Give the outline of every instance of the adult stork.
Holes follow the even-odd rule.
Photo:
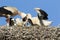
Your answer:
[[[38,14],[37,13],[38,17],[39,21],[40,20],[41,25],[44,25],[42,21],[43,20],[48,20],[48,14],[43,10],[39,8],[35,8],[35,9]]]
[[[15,17],[13,16],[19,15],[23,18],[25,15],[25,14],[17,10],[17,8],[9,6],[3,6],[1,7],[0,8],[0,17],[5,17],[7,22],[8,23],[9,23],[10,17]]]
[[[37,17],[32,17],[31,14],[27,14],[27,18],[29,23],[34,26],[35,25],[44,26],[48,26],[51,25],[52,21],[44,20],[40,20],[43,22],[41,23],[38,17],[36,16]],[[43,25],[41,24],[43,23]]]

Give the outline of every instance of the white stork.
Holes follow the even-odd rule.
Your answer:
[[[36,16],[37,17],[32,17],[31,14],[27,14],[27,18],[29,23],[32,25],[37,25],[42,26],[40,21],[38,17]],[[53,22],[51,21],[45,20],[41,20],[44,26],[48,26]]]
[[[11,17],[15,17],[13,16],[20,15],[23,19],[26,15],[26,14],[17,10],[17,8],[9,6],[4,6],[0,7],[0,17],[6,17],[6,20],[8,24],[10,21],[9,22],[10,18]]]
[[[44,27],[44,25],[42,21],[43,20],[48,20],[48,14],[43,10],[39,8],[35,8],[35,9],[38,14],[37,13],[38,17],[39,21],[40,20],[41,25],[43,25]]]

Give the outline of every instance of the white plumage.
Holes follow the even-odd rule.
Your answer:
[[[31,14],[27,16],[28,19],[32,19],[31,20],[34,26],[34,24],[36,24],[40,26],[41,26],[40,19],[39,21],[38,17],[32,17],[30,16]],[[51,25],[52,21],[44,20],[41,21],[43,22],[44,26],[48,26]]]
[[[22,16],[20,17],[23,18],[27,15],[23,12],[19,12],[21,13],[18,15]]]
[[[42,21],[45,27],[46,26],[50,26],[52,23],[52,21],[44,20],[42,20]]]
[[[17,24],[15,25],[22,26],[22,24],[23,24],[21,19],[17,18],[15,23]]]
[[[11,11],[13,14],[18,12],[17,8],[8,6],[9,7],[4,7],[4,9]]]
[[[15,24],[19,26],[25,26],[26,22],[23,22],[22,19],[18,18],[16,18],[16,20]]]

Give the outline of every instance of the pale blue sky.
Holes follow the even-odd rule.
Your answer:
[[[31,13],[33,15],[31,16],[36,16],[37,13],[36,12],[34,9],[34,8],[38,7],[46,11],[48,15],[49,20],[53,21],[53,25],[52,23],[53,26],[60,24],[60,0],[0,0],[0,6],[13,6],[17,8],[19,10],[26,13]],[[2,17],[0,17],[0,25],[5,25],[6,24],[6,20],[5,22],[6,18]],[[20,16],[15,16],[18,17]]]

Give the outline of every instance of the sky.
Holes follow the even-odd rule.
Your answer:
[[[37,8],[37,7],[42,9],[43,10],[48,14],[48,18],[50,18],[47,20],[53,21],[52,26],[55,26],[60,24],[60,18],[59,20],[60,16],[60,0],[0,0],[0,7],[3,6],[9,6],[16,7],[18,10],[23,12],[27,14],[28,13],[29,13],[33,16],[37,16],[37,12],[33,9],[36,8]],[[0,25],[5,25],[6,23],[6,18],[2,17],[0,17]],[[21,17],[17,15],[16,17],[15,15],[15,18],[19,18]]]

